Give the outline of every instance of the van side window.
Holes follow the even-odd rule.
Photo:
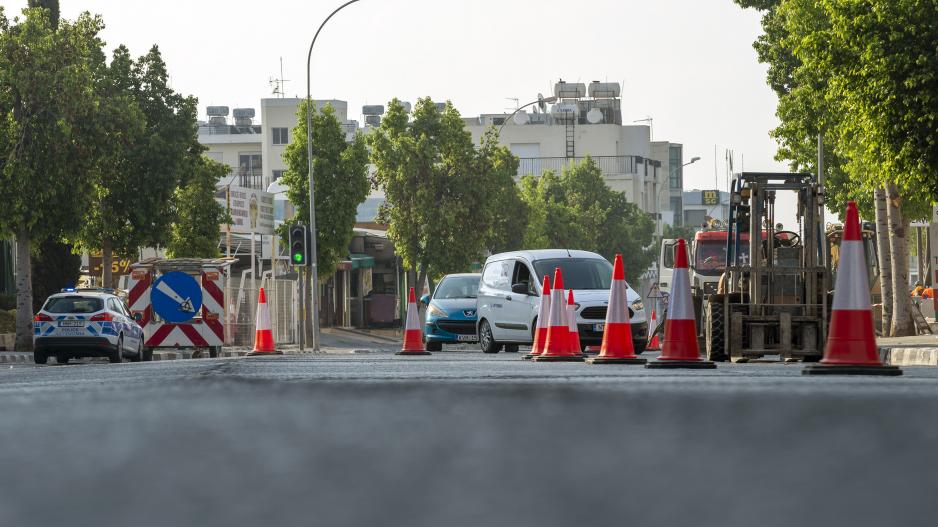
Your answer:
[[[514,263],[513,259],[501,261],[490,262],[486,267],[483,273],[482,281],[485,286],[504,291],[511,291],[511,280]]]
[[[669,268],[674,268],[674,249],[676,244],[671,243],[663,246],[663,263],[664,267]]]
[[[527,287],[528,294],[533,296],[535,293],[535,288],[532,280],[530,271],[526,263],[522,261],[516,261],[514,267],[513,277],[511,281],[512,285],[521,283],[526,285]]]

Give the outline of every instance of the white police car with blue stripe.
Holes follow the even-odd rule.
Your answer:
[[[152,354],[145,351],[143,330],[132,317],[124,301],[112,289],[64,289],[59,293],[51,295],[34,318],[34,359],[37,364],[45,364],[50,356],[54,356],[59,364],[65,364],[70,358],[90,357],[106,357],[113,363],[120,363],[125,356],[134,361],[152,360]]]

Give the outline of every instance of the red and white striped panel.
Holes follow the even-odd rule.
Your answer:
[[[219,340],[219,344],[210,344],[213,345],[221,345],[224,339],[225,302],[223,288],[223,274],[217,269],[204,269],[202,275],[202,280],[203,300],[202,313],[203,321],[214,334],[214,338]]]
[[[153,347],[198,347],[219,346],[223,344],[222,340],[208,324],[198,322],[191,324],[152,323],[145,328],[146,346]]]
[[[152,307],[150,303],[150,288],[152,279],[152,275],[148,270],[142,269],[134,269],[131,273],[130,279],[128,283],[129,292],[128,299],[128,305],[134,317],[139,312],[143,317],[137,321],[140,326],[145,328],[149,323],[152,318]]]

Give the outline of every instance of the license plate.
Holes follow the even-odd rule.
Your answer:
[[[596,332],[603,332],[604,330],[604,324],[602,323],[600,324],[594,324],[593,327],[593,331]]]
[[[462,342],[476,342],[479,338],[475,335],[457,335],[457,341]]]
[[[58,322],[59,327],[84,327],[84,320],[63,320]]]

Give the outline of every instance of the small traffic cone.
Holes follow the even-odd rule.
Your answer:
[[[264,289],[260,288],[259,292],[256,316],[255,342],[253,350],[247,354],[248,356],[269,355],[273,354],[282,355],[282,352],[275,349],[275,344],[271,327],[269,308],[267,303]]]
[[[710,369],[716,367],[714,363],[700,359],[694,310],[691,295],[686,246],[685,240],[678,239],[674,249],[675,264],[673,269],[671,298],[668,308],[662,352],[657,360],[647,363],[646,368],[683,368]]]
[[[573,353],[570,344],[570,335],[569,324],[567,320],[565,304],[563,296],[564,290],[561,268],[556,268],[553,283],[553,288],[551,292],[550,306],[547,334],[544,347],[541,354],[532,358],[533,361],[556,362],[565,361],[570,362],[583,361],[584,357],[579,352]]]
[[[637,357],[634,351],[627,298],[627,287],[624,276],[624,269],[621,254],[615,256],[609,304],[605,320],[602,345],[598,356],[587,360],[589,364],[646,364],[646,359]]]
[[[857,208],[854,201],[847,204],[846,218],[840,249],[840,260],[838,266],[828,335],[823,358],[819,363],[807,365],[801,372],[806,375],[832,374],[897,376],[902,374],[902,370],[895,366],[884,366],[879,356],[874,334],[872,308]]]
[[[571,352],[583,356],[576,319],[576,310],[573,290],[569,289],[567,296],[566,311],[569,330],[569,344]]]
[[[649,326],[649,336],[652,338],[646,348],[648,350],[655,351],[660,350],[660,342],[657,333],[657,323],[656,310],[652,309],[651,322]]]
[[[547,323],[549,316],[549,311],[551,291],[549,276],[545,274],[542,285],[542,292],[540,297],[537,321],[536,323],[534,340],[531,351],[522,358],[527,360],[541,354],[546,340],[547,327]]]
[[[401,351],[395,354],[407,356],[416,355],[431,355],[425,350],[423,342],[423,336],[418,317],[418,311],[416,303],[415,289],[412,286],[409,290],[409,296],[403,346]]]

